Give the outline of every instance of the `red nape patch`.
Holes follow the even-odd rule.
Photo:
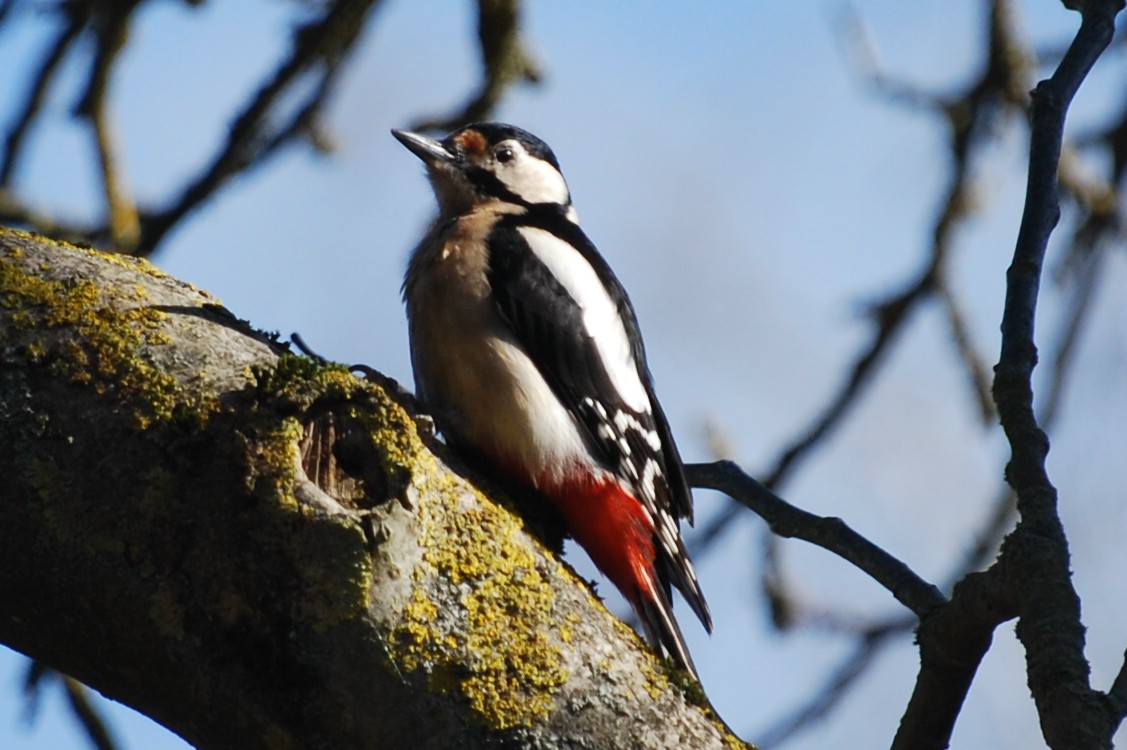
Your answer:
[[[454,136],[454,140],[458,143],[469,156],[474,157],[479,156],[484,153],[488,145],[486,138],[477,130],[466,129]]]
[[[642,504],[628,493],[614,480],[584,479],[566,480],[544,491],[565,517],[572,535],[588,554],[596,565],[633,604],[639,591],[653,596],[657,575],[654,567],[655,553],[653,539],[654,527]]]

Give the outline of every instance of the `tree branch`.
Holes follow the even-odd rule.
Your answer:
[[[315,132],[314,123],[320,107],[331,88],[337,70],[346,60],[365,25],[365,21],[380,0],[334,0],[320,19],[298,30],[294,35],[291,53],[241,112],[231,127],[224,146],[172,204],[163,210],[142,214],[142,238],[137,254],[149,255],[170,229],[209,198],[232,177],[262,163],[294,138]],[[279,126],[272,122],[283,99],[304,80],[305,75],[316,78],[317,82],[301,106]],[[320,145],[325,139],[318,137],[313,141]]]
[[[51,85],[61,62],[83,29],[85,23],[77,17],[70,16],[60,28],[54,42],[50,44],[37,72],[33,77],[27,93],[22,111],[15,119],[6,139],[2,162],[0,162],[0,189],[10,186],[19,159],[22,155],[24,140],[46,99],[47,90]]]
[[[521,31],[521,0],[478,0],[478,35],[482,66],[482,82],[479,90],[469,101],[456,111],[447,115],[422,118],[411,125],[412,130],[452,131],[466,123],[487,118],[508,88],[518,82],[538,83],[543,77],[538,65],[526,48]]]
[[[1115,17],[1123,5],[1122,0],[1082,2],[1082,24],[1072,44],[1050,79],[1041,82],[1033,92],[1029,175],[1025,206],[1012,264],[1007,272],[1007,292],[1002,321],[1002,346],[993,389],[1001,421],[1013,452],[1005,476],[1017,494],[1019,526],[1003,545],[1002,557],[1011,568],[1020,568],[1021,574],[1012,577],[1021,613],[1016,631],[1026,650],[1029,681],[1046,739],[1052,748],[1110,747],[1109,717],[1089,684],[1089,668],[1083,653],[1084,636],[1079,599],[1072,584],[1067,539],[1057,511],[1057,496],[1044,467],[1049,441],[1037,423],[1033,407],[1032,375],[1037,359],[1034,332],[1036,306],[1046,247],[1060,214],[1058,178],[1064,123],[1069,104],[1085,77],[1112,38]]]
[[[126,184],[125,174],[120,164],[120,154],[109,112],[110,80],[116,63],[128,39],[129,25],[135,10],[143,0],[120,0],[114,3],[94,6],[92,22],[96,31],[96,49],[85,91],[76,111],[88,120],[95,142],[105,199],[111,250],[128,254],[132,253],[140,239],[140,227],[136,204],[130,196]]]
[[[930,247],[924,266],[895,293],[870,306],[872,337],[857,353],[837,389],[811,424],[782,451],[772,467],[763,472],[765,486],[778,491],[809,454],[832,434],[875,377],[881,363],[917,309],[934,298],[948,283],[946,274],[956,229],[970,214],[973,207],[970,167],[975,154],[987,143],[988,125],[999,112],[1019,111],[1024,105],[1029,58],[1018,38],[1010,0],[992,0],[988,5],[989,55],[982,71],[957,98],[947,99],[895,82],[883,72],[861,21],[855,14],[844,18],[843,38],[852,60],[867,84],[891,101],[942,113],[949,128],[952,168],[946,194],[931,231]],[[709,521],[693,539],[696,549],[707,547],[727,529],[740,512],[734,506]],[[781,570],[770,537],[765,541],[768,572]],[[970,364],[978,358],[957,350],[961,360],[970,367],[968,381],[975,385],[981,377]],[[770,598],[780,589],[769,580],[764,587]],[[785,609],[786,603],[775,599],[772,609]],[[984,409],[979,391],[975,393],[980,410]],[[958,342],[961,331],[952,330]],[[947,316],[954,326],[957,319]]]
[[[1013,261],[1007,273],[1007,293],[1002,322],[1002,349],[992,392],[1013,454],[1005,475],[1016,494],[1020,519],[1014,532],[1004,541],[999,558],[987,572],[969,575],[957,585],[950,603],[924,620],[918,633],[922,667],[892,748],[947,748],[955,721],[997,624],[1017,615],[1017,632],[1026,649],[1030,687],[1037,705],[1044,736],[1053,749],[1110,747],[1112,728],[1105,700],[1090,689],[1078,597],[1071,584],[1067,541],[1056,510],[1056,493],[1043,466],[1049,443],[1035,418],[1031,379],[1037,356],[1034,341],[1034,319],[1041,272],[1049,236],[1059,217],[1057,179],[1064,120],[1068,105],[1090,68],[1111,39],[1114,18],[1123,2],[1086,3],[1080,32],[1052,78],[1039,84],[1033,95],[1029,175],[1025,206]]]
[[[777,496],[730,461],[720,461],[710,464],[686,464],[686,476],[692,486],[717,490],[725,493],[764,519],[773,533],[783,537],[802,539],[834,553],[856,566],[890,591],[897,600],[921,618],[947,601],[935,586],[923,580],[903,563],[850,528],[839,518],[822,517],[797,508]]]
[[[781,745],[801,731],[809,728],[815,722],[824,718],[848,695],[858,679],[865,674],[869,667],[890,640],[909,630],[916,620],[902,618],[887,621],[860,633],[850,652],[831,673],[821,690],[788,714],[778,720],[758,737],[759,745],[763,750]]]
[[[59,675],[60,679],[63,684],[69,706],[96,750],[117,750],[118,746],[103,719],[91,701],[89,692],[85,686],[70,676],[64,675]]]
[[[1127,716],[1127,652],[1124,653],[1124,661],[1119,670],[1108,693],[1108,697],[1112,712],[1113,730],[1114,732]]]
[[[0,230],[0,472],[6,479],[0,503],[0,640],[141,711],[201,748],[376,747],[448,748],[729,747],[731,743],[708,710],[697,707],[631,631],[607,613],[584,584],[525,531],[520,520],[445,467],[442,448],[417,433],[410,404],[344,370],[290,355],[199,292],[139,261],[50,244],[29,235]]]

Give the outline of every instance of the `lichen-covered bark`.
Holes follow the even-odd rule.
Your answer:
[[[526,532],[518,518],[447,468],[393,383],[361,382],[343,370],[294,356],[228,313],[206,294],[166,276],[151,266],[0,229],[0,558],[0,640],[142,711],[202,748],[720,747],[738,745],[671,678],[573,574]]]

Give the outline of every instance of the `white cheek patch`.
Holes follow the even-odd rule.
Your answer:
[[[510,191],[528,203],[544,203],[566,205],[570,202],[569,190],[561,173],[547,162],[529,155],[517,142],[512,147],[516,155],[513,161],[505,164],[498,164],[495,169],[495,174]]]
[[[584,326],[593,340],[610,379],[623,402],[634,411],[640,413],[650,412],[649,399],[641,380],[626,331],[617,309],[591,265],[571,245],[542,229],[521,226],[518,230],[533,252],[548,268],[582,310]]]

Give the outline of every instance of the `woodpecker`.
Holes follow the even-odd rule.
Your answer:
[[[474,123],[440,140],[396,129],[391,133],[424,163],[438,204],[438,217],[411,256],[402,289],[407,310],[412,362],[418,395],[451,446],[484,458],[493,470],[548,497],[565,520],[571,535],[631,604],[653,649],[696,677],[695,669],[672,610],[671,586],[676,587],[710,633],[711,616],[680,533],[679,520],[693,521],[692,498],[669,424],[655,396],[635,313],[623,286],[581,228],[557,159],[547,144],[525,130],[501,123]]]

